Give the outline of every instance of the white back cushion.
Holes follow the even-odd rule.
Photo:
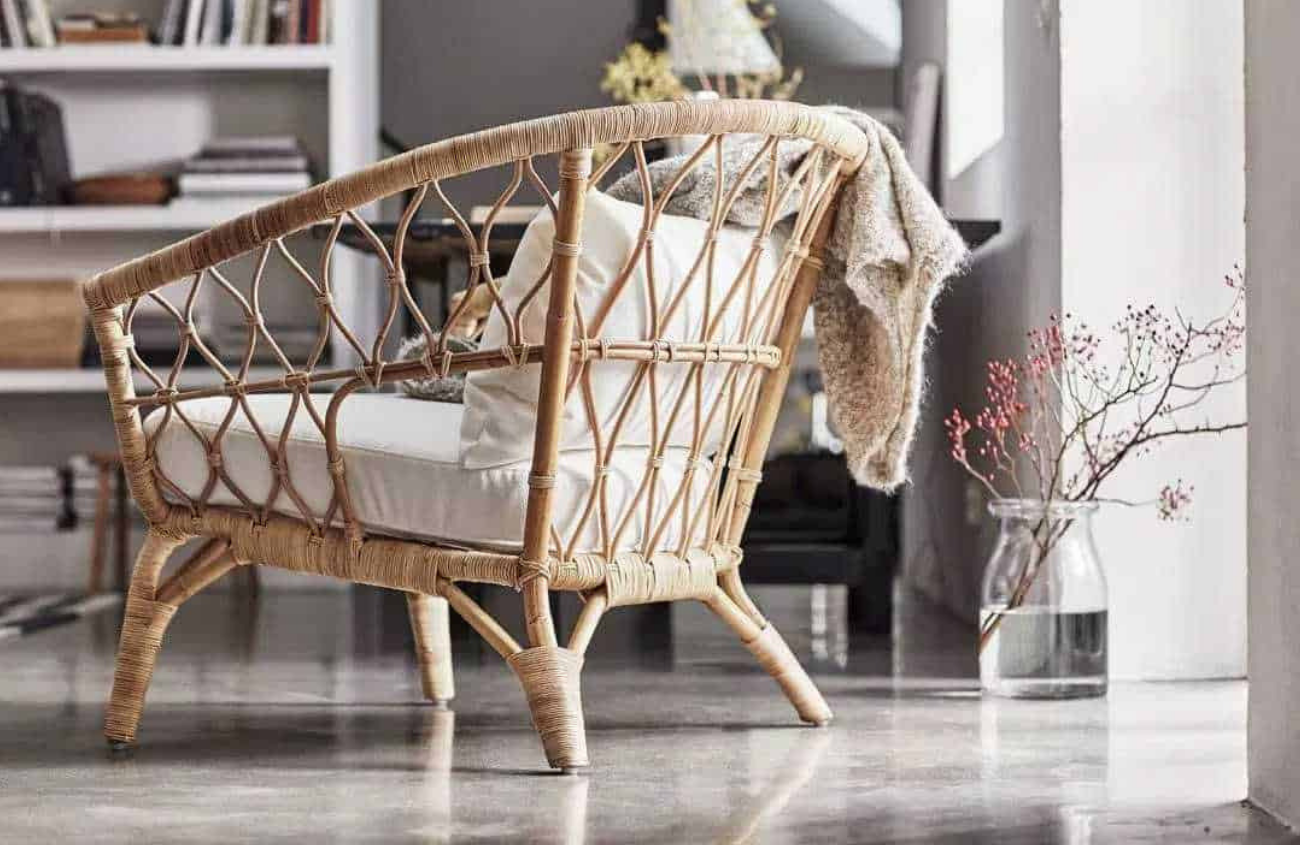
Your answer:
[[[517,369],[503,368],[468,374],[461,434],[462,460],[467,468],[481,468],[531,458],[540,374],[539,363]],[[636,245],[643,220],[643,208],[593,191],[587,196],[576,287],[578,305],[585,319],[591,321]],[[660,332],[661,339],[700,342],[707,318],[716,316],[752,248],[756,230],[727,226],[719,234],[713,264],[711,297],[706,293],[709,277],[702,265],[672,319]],[[661,315],[676,295],[705,243],[708,222],[680,216],[660,215],[653,243],[654,284]],[[544,210],[528,227],[507,275],[500,284],[510,313],[545,271],[555,233],[553,215]],[[599,333],[609,340],[651,340],[648,273],[642,256]],[[597,361],[591,367],[595,414],[606,439],[628,394],[638,363],[623,361]],[[593,440],[579,389],[572,391],[564,409],[560,450],[591,449]],[[660,433],[692,367],[685,364],[661,364],[656,371]],[[651,407],[644,385],[619,435],[618,446],[651,446]],[[521,320],[523,339],[530,344],[542,344],[549,294],[549,281],[528,307]],[[744,286],[728,307],[711,342],[739,343],[745,304]],[[752,303],[758,303],[775,277],[782,244],[775,238],[757,262]],[[669,440],[673,446],[690,447],[693,435],[694,392],[692,388]],[[714,363],[704,367],[704,414],[721,389],[729,366]],[[505,322],[494,308],[480,344],[484,349],[504,345],[509,340]],[[707,435],[704,455],[716,452],[724,425],[725,408]]]

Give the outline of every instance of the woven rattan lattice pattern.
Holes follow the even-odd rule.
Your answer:
[[[866,152],[866,139],[850,125],[800,106],[746,102],[609,109],[550,118],[436,144],[326,185],[99,276],[86,289],[130,487],[152,530],[137,568],[119,665],[109,720],[110,737],[132,740],[156,645],[176,605],[237,564],[264,563],[410,591],[418,630],[438,628],[426,602],[446,600],[513,664],[525,686],[551,762],[562,767],[586,763],[576,691],[581,654],[604,610],[617,605],[689,598],[703,600],[738,631],[811,721],[824,722],[830,711],[739,584],[739,544],[817,271],[838,190]],[[340,411],[351,396],[412,376],[524,367],[540,368],[535,432],[521,552],[468,551],[378,535],[358,517],[339,434]],[[589,314],[575,293],[585,198],[621,170],[641,184],[641,224],[633,247]],[[435,326],[418,307],[403,268],[412,223],[427,204],[453,219],[462,235],[469,293]],[[715,178],[711,210],[688,266],[670,279],[655,258],[656,231],[675,192],[696,169],[711,163],[719,175],[733,131],[768,136],[734,179]],[[505,295],[489,261],[495,225],[507,207],[525,197],[542,204],[555,223],[545,270],[514,300]],[[382,267],[384,305],[377,331],[365,338],[348,325],[334,299],[331,272],[342,229],[349,223],[362,233]],[[590,437],[590,486],[572,524],[557,524],[551,510],[565,405],[578,409]],[[261,301],[272,277],[293,286],[316,315],[317,337],[305,359],[291,361],[269,327]],[[766,184],[765,212],[738,272],[726,277],[718,269],[718,238],[741,191],[757,182]],[[313,509],[289,466],[290,433],[300,419],[322,438],[332,490],[326,507]],[[453,584],[474,579],[522,589],[530,648],[523,649]],[[131,328],[144,301],[171,317],[179,336],[179,355],[165,373],[148,365],[135,348]],[[241,487],[226,466],[223,449],[236,422],[250,428],[264,451],[270,487],[258,495]],[[445,184],[457,174],[499,168],[504,186],[477,230],[449,197]],[[246,328],[241,354],[220,356],[205,343],[196,320],[199,302],[218,297],[243,316]],[[207,455],[208,479],[196,495],[168,476],[157,453],[161,436],[180,430]],[[631,495],[614,502],[605,483],[634,415],[647,416],[646,463]],[[472,352],[451,352],[446,340],[470,304],[486,297],[506,343]],[[653,191],[645,140],[679,133],[705,136],[659,192]],[[559,648],[546,596],[550,588],[582,589],[586,603],[567,650]],[[410,191],[390,247],[354,209],[378,198]],[[291,234],[320,222],[329,228],[312,270],[296,256]],[[612,336],[604,329],[611,314],[634,305],[649,315],[641,336]],[[812,138],[816,145],[788,178],[777,167],[784,137]],[[209,537],[203,551],[161,581],[162,564],[181,539]],[[224,397],[229,403],[215,431],[192,420],[187,403]],[[426,337],[425,353],[415,360],[390,357],[403,322]],[[289,394],[285,418],[261,421],[250,395]],[[196,357],[217,374],[219,387],[187,387],[182,380]],[[687,443],[683,475],[665,489],[663,467],[671,447]],[[703,317],[690,332],[675,331],[688,296],[703,300]],[[624,380],[614,408],[598,408],[596,384]],[[611,142],[612,152],[593,173],[590,146]],[[253,361],[270,356],[280,373],[254,377]],[[444,648],[425,642],[421,660],[449,659]],[[326,360],[341,348],[357,362],[348,368]],[[239,505],[214,505],[214,494],[223,487]],[[141,409],[162,416],[146,436]],[[153,389],[135,395],[133,368]],[[558,191],[541,176],[549,167],[558,173]],[[234,275],[241,256],[249,278]]]

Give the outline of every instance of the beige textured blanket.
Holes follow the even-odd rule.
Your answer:
[[[814,302],[819,359],[830,404],[832,422],[844,442],[850,470],[859,483],[890,491],[907,479],[906,465],[924,386],[923,356],[934,300],[946,280],[963,267],[968,251],[907,162],[900,145],[887,128],[865,114],[837,107],[826,107],[857,124],[871,139],[871,150],[853,181],[846,187],[827,248],[826,265]],[[713,156],[706,156],[669,201],[666,213],[709,218],[716,176]],[[749,226],[760,224],[767,187],[767,167],[758,167],[732,209],[728,222]],[[723,157],[724,184],[730,185],[764,141],[763,137],[729,138]],[[788,140],[780,143],[780,179],[789,178],[812,147],[810,141]],[[641,202],[641,185],[633,172],[610,187],[609,194],[624,201]],[[651,164],[652,187],[660,191],[682,163],[678,158]],[[798,201],[797,192],[782,214],[794,214]]]

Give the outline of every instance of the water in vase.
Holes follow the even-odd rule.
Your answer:
[[[1032,606],[1005,612],[980,655],[980,672],[983,689],[1002,696],[1029,698],[1070,698],[1102,696],[1107,690],[1107,614],[1106,610],[1070,612],[1048,607]],[[981,629],[1000,608],[986,607],[981,614]]]

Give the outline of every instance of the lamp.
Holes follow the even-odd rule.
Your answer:
[[[698,75],[718,77],[781,71],[781,63],[763,33],[759,21],[750,13],[746,0],[671,0],[668,15],[671,27],[669,47],[674,72],[683,77]]]

